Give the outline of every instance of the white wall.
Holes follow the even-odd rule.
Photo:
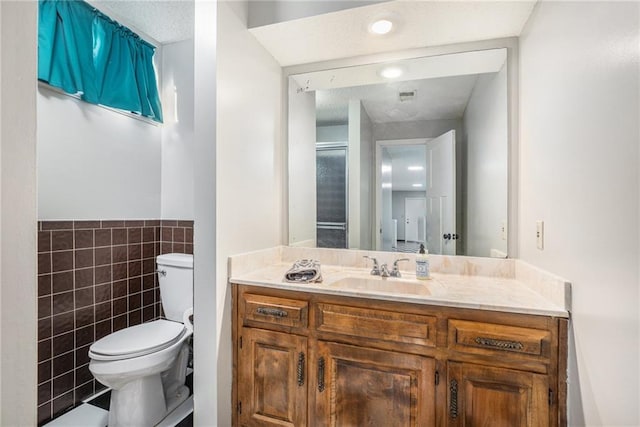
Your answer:
[[[194,91],[193,76],[193,40],[164,45],[156,50],[155,61],[159,71],[159,81],[165,123],[162,127],[126,116],[61,94],[42,85],[38,91],[38,135],[39,219],[160,218],[193,219],[193,144]]]
[[[218,363],[217,365],[218,339],[216,332],[218,327],[217,286],[216,240],[217,236],[216,209],[217,205],[216,156],[217,139],[216,134],[217,91],[216,70],[217,46],[217,3],[213,1],[199,1],[195,3],[194,44],[194,82],[197,89],[194,94],[194,285],[194,336],[199,337],[194,339],[194,426],[208,426],[216,424],[218,409],[217,401],[218,397]],[[223,389],[219,395],[223,398],[231,393]]]
[[[332,125],[328,126],[317,126],[316,130],[316,134],[317,142],[344,142],[348,141],[348,125]]]
[[[573,340],[570,350],[569,407],[570,425],[608,426],[640,426],[639,281],[639,130],[639,4],[635,2],[540,2],[536,7],[521,37],[520,54],[520,121],[521,125],[520,148],[520,253],[522,259],[566,277],[573,283]],[[545,238],[543,251],[536,249],[535,220],[544,220]]]
[[[37,2],[2,1],[0,7],[0,257],[0,426],[36,426],[36,368],[37,363],[36,278],[36,82]]]
[[[161,128],[153,124],[140,120],[40,87],[38,91],[38,218],[46,220],[65,219],[138,218],[158,218],[160,214],[160,202]]]
[[[280,122],[282,115],[282,69],[247,30],[247,1],[218,2],[218,20],[217,97],[216,203],[217,207],[217,338],[212,333],[204,339],[211,343],[217,339],[218,353],[217,367],[218,371],[218,426],[231,426],[232,349],[231,344],[231,297],[227,279],[227,261],[229,255],[275,246],[283,243],[283,231],[281,224],[285,163],[285,154]]]
[[[38,213],[40,219],[162,218],[171,219],[192,219],[194,215],[194,180],[193,173],[194,151],[194,124],[193,39],[161,46],[156,53],[162,80],[160,84],[165,124],[161,126],[141,120],[61,94],[45,86],[38,87]]]
[[[162,93],[164,104],[164,124],[161,131],[162,142],[161,147],[162,154],[161,167],[161,218],[166,219],[192,219],[194,215],[194,177],[193,173],[194,153],[194,40],[187,40],[162,46]]]
[[[507,253],[507,240],[502,238],[502,224],[507,222],[508,142],[507,99],[507,78],[506,65],[499,72],[486,74],[479,76],[468,103],[463,118],[463,128],[466,152],[463,174],[464,198],[463,206],[465,255],[472,256],[490,256],[491,248]]]
[[[374,155],[373,124],[368,115],[363,105],[360,102],[360,186],[359,190],[360,194],[360,244],[358,248],[372,250],[372,233],[373,227],[372,222],[375,221],[374,207],[373,205],[375,197],[373,193],[375,186],[373,183],[374,177]]]
[[[360,163],[361,141],[360,133],[361,131],[360,125],[361,103],[358,99],[350,99],[348,109],[348,247],[352,249],[359,249],[361,244],[360,237],[361,229],[360,225],[361,213],[360,186],[361,175],[360,171],[361,167]]]
[[[316,222],[317,218],[316,201],[316,127],[315,92],[298,92],[299,86],[293,79],[288,79],[288,116],[292,122],[288,129],[288,139],[290,143],[288,149],[289,178],[288,183],[288,244],[293,245],[307,246],[311,241],[315,247],[316,239]]]

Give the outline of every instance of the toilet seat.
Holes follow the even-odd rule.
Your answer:
[[[89,355],[91,359],[104,361],[113,360],[120,360],[143,356],[152,353],[157,352],[169,347],[182,339],[187,330],[183,324],[181,323],[161,319],[154,321],[123,329],[102,338],[94,343],[89,350]]]

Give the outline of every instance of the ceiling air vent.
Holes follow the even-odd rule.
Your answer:
[[[413,100],[416,96],[417,94],[417,90],[413,90],[409,91],[400,91],[399,94],[399,100],[400,102],[404,102]]]

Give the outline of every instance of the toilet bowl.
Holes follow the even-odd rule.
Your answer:
[[[185,384],[186,372],[189,355],[189,339],[194,331],[190,318],[193,312],[191,307],[183,307],[192,304],[192,258],[181,254],[168,254],[158,257],[158,265],[161,296],[167,319],[160,319],[120,330],[105,337],[92,344],[89,351],[90,360],[89,369],[97,380],[112,389],[108,423],[109,427],[122,426],[154,426],[189,396],[189,391]],[[181,317],[176,314],[183,308]],[[164,300],[171,296],[171,302]],[[169,285],[171,289],[163,291]]]

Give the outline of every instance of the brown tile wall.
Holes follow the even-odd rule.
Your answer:
[[[38,423],[44,423],[105,387],[94,379],[88,368],[88,349],[93,342],[117,330],[162,317],[162,310],[154,260],[157,255],[171,252],[193,253],[193,221],[169,220],[98,220],[94,221],[40,221],[38,227]]]

